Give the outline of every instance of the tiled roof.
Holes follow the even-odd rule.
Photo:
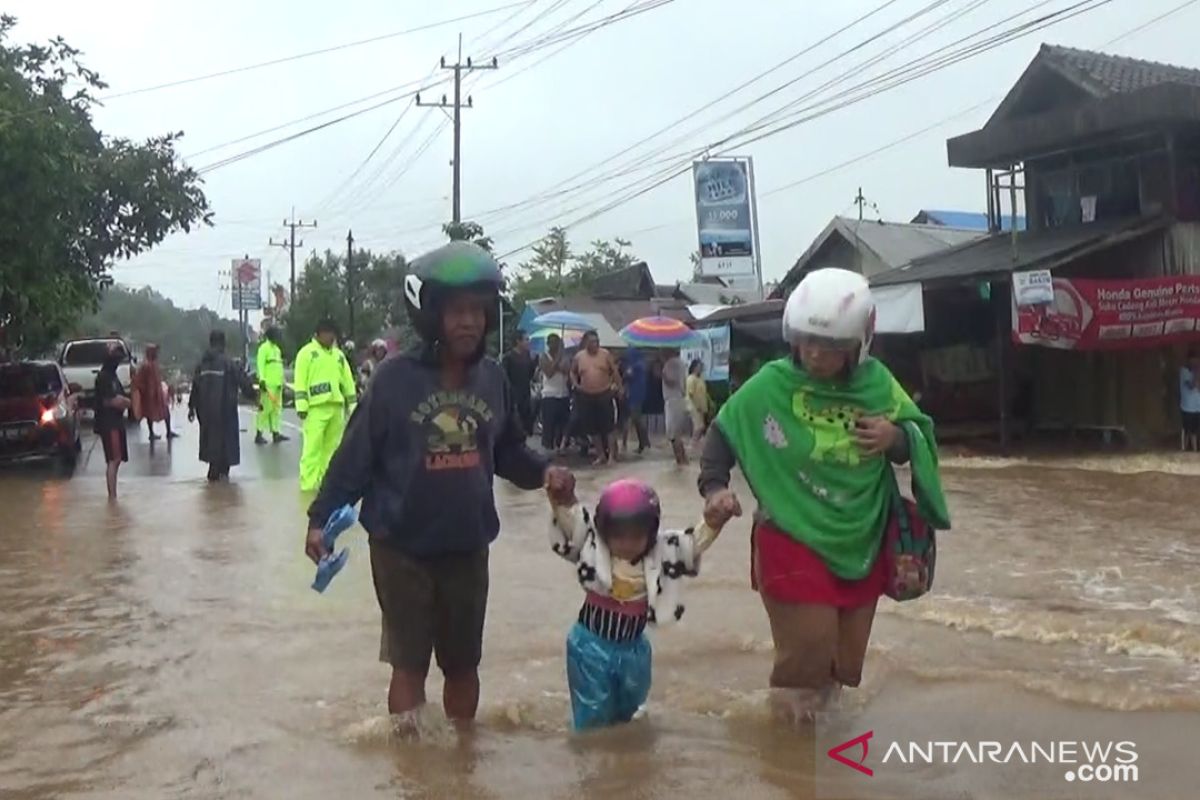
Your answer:
[[[1039,56],[1062,69],[1078,79],[1093,93],[1104,95],[1125,93],[1164,83],[1177,83],[1200,87],[1200,70],[1155,62],[1053,45],[1043,44]]]

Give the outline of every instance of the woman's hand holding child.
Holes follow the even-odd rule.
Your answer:
[[[573,506],[578,502],[575,493],[575,478],[572,472],[562,467],[551,467],[546,470],[545,483],[545,489],[551,505],[557,507],[566,507]]]
[[[739,517],[743,514],[740,502],[735,493],[729,489],[722,489],[710,495],[706,501],[704,511],[704,521],[713,531],[719,531],[734,517]]]

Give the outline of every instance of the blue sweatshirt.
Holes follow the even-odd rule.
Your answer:
[[[319,528],[336,508],[362,500],[360,519],[373,541],[394,546],[417,558],[468,552],[487,546],[498,536],[499,524],[492,486],[496,474],[527,491],[542,488],[547,461],[527,447],[506,376],[495,360],[484,359],[470,369],[462,390],[443,390],[440,385],[438,366],[425,354],[392,356],[379,365],[366,395],[355,410],[317,496],[308,511],[311,525]]]

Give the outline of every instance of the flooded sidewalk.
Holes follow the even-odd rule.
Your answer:
[[[570,736],[562,642],[582,598],[572,571],[546,548],[544,497],[498,485],[503,531],[493,551],[480,721],[476,733],[459,739],[434,709],[424,716],[422,742],[396,740],[384,709],[388,669],[376,661],[380,627],[362,530],[349,533],[350,563],[324,596],[311,592],[312,566],[303,556],[304,506],[296,476],[297,444],[246,448],[231,485],[207,485],[190,430],[170,449],[133,440],[118,506],[106,503],[98,455],[70,481],[36,470],[0,471],[0,774],[3,798],[361,798],[694,797],[789,798],[814,796],[812,738],[771,719],[766,688],[772,650],[766,616],[748,585],[748,520],[731,524],[708,555],[681,626],[654,634],[655,678],[647,720],[584,737]],[[1018,462],[950,462],[945,474],[956,530],[941,537],[935,594],[904,606],[882,600],[863,687],[846,695],[847,708],[917,715],[952,706],[963,713],[1095,714],[1200,727],[1200,530],[1195,499],[1200,479],[1186,463],[1157,472],[1116,458],[1075,469]],[[667,525],[686,526],[700,514],[694,472],[658,459],[580,473],[580,497],[593,500],[601,483],[622,473],[650,480],[662,497]],[[1177,797],[1193,796],[1192,781],[1180,769]],[[432,677],[429,696],[440,696],[440,681]],[[983,788],[956,796],[994,796]]]

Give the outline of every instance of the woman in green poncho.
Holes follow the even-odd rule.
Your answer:
[[[931,420],[920,411],[885,366],[868,355],[875,324],[875,306],[866,280],[855,272],[823,268],[808,275],[788,299],[783,318],[784,337],[793,353],[760,369],[724,404],[705,442],[699,486],[712,510],[739,508],[739,501],[728,487],[732,465],[740,466],[758,503],[752,537],[751,579],[768,612],[775,648],[771,687],[800,690],[801,712],[813,711],[840,686],[858,686],[877,603],[887,583],[880,546],[895,492],[890,464],[911,461],[919,512],[934,530],[950,528],[937,468],[937,455]]]

